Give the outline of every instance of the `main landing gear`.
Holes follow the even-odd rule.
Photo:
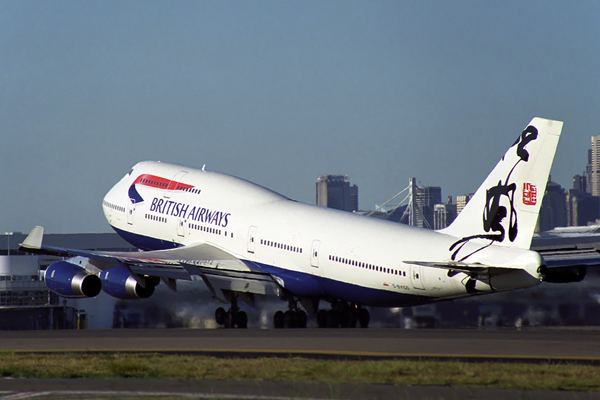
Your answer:
[[[354,328],[358,325],[362,328],[367,328],[370,321],[370,314],[368,310],[356,304],[349,304],[346,302],[334,299],[331,303],[331,309],[327,310],[322,309],[317,312],[317,323],[319,328]],[[298,307],[297,300],[288,297],[288,311],[277,311],[274,316],[273,321],[273,325],[276,329],[289,328],[306,328],[307,324],[307,313]],[[318,300],[311,305],[303,302],[303,306],[308,310],[314,311],[318,310]]]
[[[247,315],[244,311],[231,309],[230,308],[227,312],[223,307],[219,307],[215,312],[215,319],[217,324],[221,325],[225,328],[247,328],[248,319]]]
[[[296,299],[288,299],[288,310],[284,312],[280,310],[274,314],[273,323],[274,328],[278,329],[285,328],[306,328],[307,324],[308,317],[305,311],[298,307]]]
[[[354,328],[357,324],[362,328],[367,328],[370,321],[370,314],[368,310],[356,304],[349,304],[343,301],[336,300],[331,302],[332,309],[328,310],[321,309],[317,312],[317,323],[319,328]]]
[[[230,291],[227,295],[230,306],[229,310],[226,311],[223,307],[219,307],[215,312],[215,319],[217,324],[221,325],[225,328],[235,328],[235,327],[243,329],[247,328],[248,318],[246,312],[240,310],[237,304],[237,295]]]
[[[338,300],[328,300],[331,304],[331,309],[327,310],[323,309],[319,310],[319,299],[309,299],[301,299],[302,306],[312,314],[316,312],[318,328],[353,328],[358,325],[362,328],[367,328],[370,321],[370,314],[368,310],[357,304]],[[238,307],[238,298],[240,298],[251,306],[254,306],[254,297],[243,293],[223,290],[224,298],[230,306],[227,311],[221,306],[215,312],[215,319],[218,325],[228,328],[247,328],[248,322],[247,314]],[[296,298],[290,296],[286,298],[288,302],[288,310],[284,312],[280,310],[273,315],[273,325],[275,329],[292,328],[307,328],[308,313],[300,307]]]

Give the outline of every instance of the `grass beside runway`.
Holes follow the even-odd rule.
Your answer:
[[[455,361],[375,360],[358,361],[348,360],[320,360],[297,357],[224,358],[195,355],[173,355],[154,353],[131,354],[123,353],[24,353],[3,352],[0,356],[0,375],[6,377],[43,378],[121,378],[168,379],[239,380],[294,381],[336,383],[466,386],[547,390],[567,390],[600,391],[600,367],[592,365],[538,363],[466,362]]]

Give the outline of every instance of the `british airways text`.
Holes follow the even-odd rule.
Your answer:
[[[213,210],[212,211],[206,208],[193,206],[190,210],[190,205],[169,200],[161,199],[155,197],[151,203],[150,210],[159,213],[192,220],[204,223],[207,223],[222,227],[226,227],[228,223],[228,217],[232,214]]]

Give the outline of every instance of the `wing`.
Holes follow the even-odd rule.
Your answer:
[[[281,294],[282,288],[273,276],[260,270],[258,266],[249,261],[244,261],[232,254],[211,244],[201,243],[166,250],[129,252],[95,251],[48,246],[43,246],[43,227],[38,226],[34,228],[19,248],[22,251],[37,254],[43,254],[64,257],[84,257],[88,259],[87,272],[96,273],[117,265],[124,265],[134,277],[143,285],[140,276],[150,276],[162,278],[171,288],[175,287],[175,280],[191,280],[193,275],[200,276],[211,291],[219,300],[226,301],[223,291],[231,291],[247,293],[277,295]]]

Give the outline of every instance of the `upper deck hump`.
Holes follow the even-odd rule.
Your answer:
[[[175,164],[153,161],[145,161],[137,164],[132,168],[132,174],[133,178],[142,174],[150,174],[159,175],[164,178],[169,179],[176,179],[185,184],[193,185],[208,195],[212,193],[225,193],[227,198],[234,199],[243,199],[245,204],[257,204],[285,200],[290,199],[274,191],[241,178],[236,177],[220,172],[208,171]],[[183,175],[180,175],[181,172],[187,172]]]

